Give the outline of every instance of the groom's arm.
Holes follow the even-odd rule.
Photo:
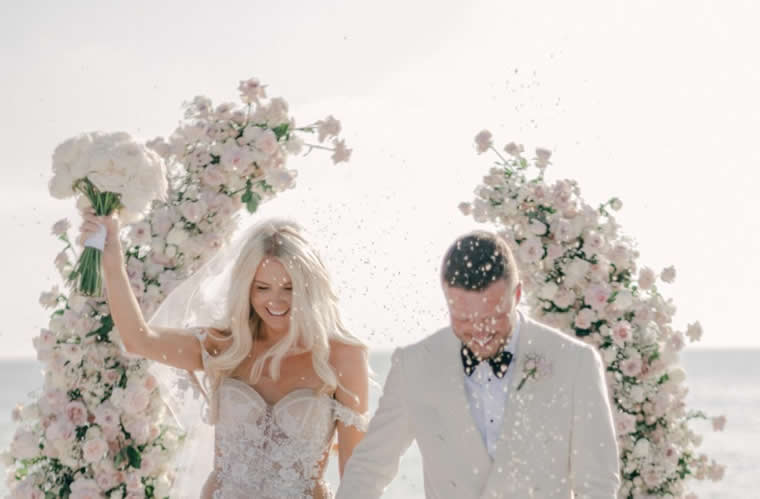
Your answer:
[[[620,485],[619,462],[617,444],[602,362],[597,352],[589,347],[581,349],[574,390],[574,404],[570,454],[571,475],[576,499],[615,499]]]
[[[378,408],[363,439],[355,448],[346,465],[337,494],[335,499],[369,499],[380,498],[383,491],[397,474],[400,457],[407,450],[414,438],[408,417],[404,393],[404,385],[407,381],[404,372],[403,349],[397,349],[392,356],[392,365],[386,380]]]

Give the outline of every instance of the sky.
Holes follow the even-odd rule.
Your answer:
[[[555,151],[549,178],[575,178],[592,206],[617,195],[625,203],[618,217],[625,233],[637,239],[642,264],[658,270],[673,264],[679,276],[662,290],[677,305],[676,328],[699,319],[706,333],[698,348],[760,348],[760,333],[752,320],[760,277],[756,256],[760,251],[757,131],[760,127],[760,63],[755,53],[760,40],[753,22],[760,17],[760,5],[750,1],[590,1],[586,2],[430,1],[155,2],[33,1],[4,4],[0,27],[0,89],[7,118],[1,134],[0,205],[4,215],[0,267],[5,283],[0,296],[5,318],[0,328],[0,356],[32,357],[31,339],[48,320],[38,301],[39,294],[59,281],[52,261],[61,246],[50,234],[52,223],[65,216],[78,224],[72,202],[52,200],[47,192],[52,150],[66,138],[88,130],[123,130],[143,139],[170,135],[182,115],[181,103],[203,93],[217,102],[236,100],[238,81],[255,76],[267,84],[270,96],[284,96],[298,123],[305,124],[332,114],[342,120],[345,137],[354,151],[351,163],[333,166],[325,154],[291,159],[290,166],[299,170],[298,186],[264,206],[244,224],[269,216],[291,216],[306,226],[331,269],[348,327],[375,349],[415,342],[447,322],[437,274],[442,254],[453,239],[477,225],[457,211],[458,202],[470,200],[491,159],[475,153],[472,139],[481,128],[493,131],[498,146],[514,141]]]

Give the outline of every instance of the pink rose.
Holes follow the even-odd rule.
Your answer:
[[[86,479],[79,477],[70,486],[71,490],[70,499],[100,499],[101,495],[100,489],[95,481],[91,479]]]
[[[679,332],[675,332],[669,336],[668,341],[668,345],[672,350],[677,352],[683,349],[685,345],[685,342],[683,334]]]
[[[94,438],[94,439],[87,440],[83,446],[83,456],[86,462],[93,463],[99,461],[104,456],[108,449],[107,442],[101,438]]]
[[[120,405],[124,412],[130,414],[138,414],[147,409],[150,401],[149,393],[144,388],[140,387],[138,388],[128,387],[128,389],[124,391],[124,397]]]
[[[663,282],[670,283],[674,282],[676,277],[676,270],[674,266],[670,266],[661,271],[660,277]]]
[[[686,334],[690,339],[693,342],[699,341],[702,337],[703,331],[701,324],[697,320],[697,322],[688,325],[687,329]]]
[[[481,130],[475,137],[476,149],[479,155],[489,150],[493,145],[493,137],[490,131],[486,130]]]
[[[509,142],[504,148],[504,151],[511,155],[515,157],[518,157],[523,151],[524,153],[524,148],[522,144],[519,145],[513,142]]]
[[[547,256],[546,258],[550,260],[554,260],[558,258],[564,254],[564,250],[559,244],[553,243],[547,246]]]
[[[333,143],[334,148],[331,157],[334,164],[337,164],[341,162],[348,162],[350,159],[352,153],[352,149],[347,148],[345,141],[341,139],[342,140],[334,140]]]
[[[36,433],[19,428],[17,430],[11,443],[10,452],[17,459],[32,459],[36,457],[40,454],[39,443],[40,438]]]
[[[152,238],[151,229],[150,225],[146,222],[142,221],[133,225],[130,231],[130,238],[133,244],[140,245],[146,245],[150,244]]]
[[[97,484],[100,489],[105,491],[111,489],[121,483],[122,479],[121,473],[115,470],[100,469],[95,472],[95,480]]]
[[[601,284],[596,284],[587,288],[584,297],[585,302],[592,307],[593,310],[599,311],[605,307],[612,291],[606,286]]]
[[[64,419],[57,420],[47,427],[45,434],[46,438],[51,441],[64,440],[68,440],[73,439],[75,428],[68,419]]]
[[[269,157],[275,153],[279,146],[276,135],[270,130],[266,130],[257,137],[254,142],[254,146],[260,151]]]
[[[66,343],[61,346],[61,351],[65,358],[73,364],[75,365],[82,361],[84,353],[80,345],[71,343]],[[77,327],[80,317],[72,315],[71,317],[74,321],[70,324],[70,328],[73,329]],[[64,317],[66,317],[66,313],[64,313]],[[69,312],[68,310],[65,312]]]
[[[524,262],[529,263],[533,263],[541,260],[544,255],[544,247],[539,237],[529,237],[520,244],[518,248],[518,254],[520,259]]]
[[[109,384],[113,384],[117,382],[121,377],[121,373],[113,369],[109,369],[104,371],[103,376],[104,381]]]
[[[582,308],[578,313],[575,319],[574,324],[576,328],[581,329],[590,329],[591,325],[595,318],[595,315],[592,309],[586,308]]]
[[[57,342],[56,335],[51,331],[47,329],[41,329],[37,345],[38,349],[44,349],[48,350],[53,348]]]
[[[340,133],[341,129],[341,125],[340,121],[336,119],[331,115],[324,120],[320,120],[317,124],[318,139],[320,143],[327,139],[331,137],[336,137]]]
[[[136,418],[129,421],[124,425],[125,429],[131,436],[133,440],[139,444],[147,443],[150,433],[150,425],[148,420],[144,418]]]
[[[626,435],[635,431],[636,429],[636,420],[635,416],[626,413],[618,412],[615,417],[615,424],[618,436]]]
[[[256,78],[252,78],[248,80],[240,81],[238,89],[239,90],[241,99],[246,103],[256,103],[262,98],[266,97],[265,85],[262,85],[260,81]]]
[[[651,289],[654,284],[656,280],[656,274],[651,268],[647,267],[643,267],[639,273],[638,283],[640,288],[646,290]]]
[[[126,484],[128,492],[133,493],[142,491],[143,487],[140,474],[136,472],[129,472],[126,476]]]
[[[712,418],[712,426],[714,431],[723,431],[725,427],[727,421],[726,417],[722,415],[722,416]]]
[[[614,324],[612,331],[612,336],[614,341],[617,345],[622,347],[626,343],[630,341],[632,337],[632,329],[629,321],[621,320]]]
[[[87,416],[88,414],[87,409],[84,404],[78,401],[73,401],[66,405],[65,412],[68,419],[73,425],[77,426],[81,426],[87,423]]]
[[[560,288],[553,298],[553,301],[558,308],[564,309],[569,308],[574,302],[575,304],[576,297],[575,293],[572,291],[564,288]]]
[[[630,358],[626,359],[622,362],[620,366],[622,371],[624,375],[630,377],[634,377],[638,376],[641,372],[643,365],[641,357],[639,355],[635,355]]]

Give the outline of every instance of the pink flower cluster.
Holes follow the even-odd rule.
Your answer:
[[[173,457],[183,435],[161,400],[156,379],[148,372],[148,362],[123,355],[117,328],[113,326],[107,302],[55,288],[41,294],[40,305],[53,311],[48,325],[33,341],[44,370],[44,385],[38,400],[18,406],[12,413],[18,427],[5,460],[11,477],[8,486],[12,498],[42,498],[47,495],[77,497],[143,498],[152,489],[154,498],[170,496]],[[166,200],[154,202],[144,219],[130,226],[124,240],[128,277],[145,316],[150,316],[173,288],[210,258],[234,232],[241,207],[254,211],[258,203],[294,186],[295,171],[285,168],[287,157],[304,149],[329,149],[334,162],[348,161],[351,151],[339,137],[342,124],[332,116],[298,129],[283,98],[266,99],[265,86],[253,78],[239,84],[242,105],[224,103],[214,106],[207,97],[197,97],[186,106],[186,120],[167,140],[159,138],[148,144],[168,164],[168,192]],[[55,224],[51,232],[66,245],[64,252],[72,249],[67,234],[71,224],[64,220]],[[55,262],[64,280],[72,267],[63,256]],[[317,133],[319,144],[307,144],[300,136]]]
[[[547,181],[544,176],[552,152],[539,147],[531,160],[524,156],[525,147],[514,143],[506,144],[503,156],[494,145],[492,134],[484,129],[474,138],[477,152],[493,151],[499,158],[475,190],[475,199],[459,204],[460,211],[480,222],[496,223],[511,247],[517,260],[526,300],[534,316],[568,334],[579,337],[598,348],[607,368],[607,379],[616,417],[623,477],[622,498],[665,496],[682,497],[685,493],[684,476],[719,480],[723,474],[723,467],[695,453],[701,437],[689,428],[688,420],[705,415],[686,410],[685,372],[677,365],[685,336],[696,342],[704,334],[698,321],[689,325],[686,331],[677,331],[671,326],[676,307],[658,291],[659,282],[672,283],[677,275],[674,267],[667,267],[658,273],[649,267],[640,266],[634,241],[622,234],[614,213],[622,208],[622,202],[614,197],[596,209],[583,200],[577,181],[568,180]],[[725,417],[712,418],[713,429],[720,431],[725,425]]]

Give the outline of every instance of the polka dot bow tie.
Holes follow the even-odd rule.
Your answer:
[[[492,369],[494,374],[497,378],[501,378],[506,374],[513,357],[512,353],[504,351],[502,351],[487,359],[486,359]],[[471,350],[468,346],[462,344],[461,355],[464,371],[467,376],[471,376],[478,364],[484,361],[479,359]]]

